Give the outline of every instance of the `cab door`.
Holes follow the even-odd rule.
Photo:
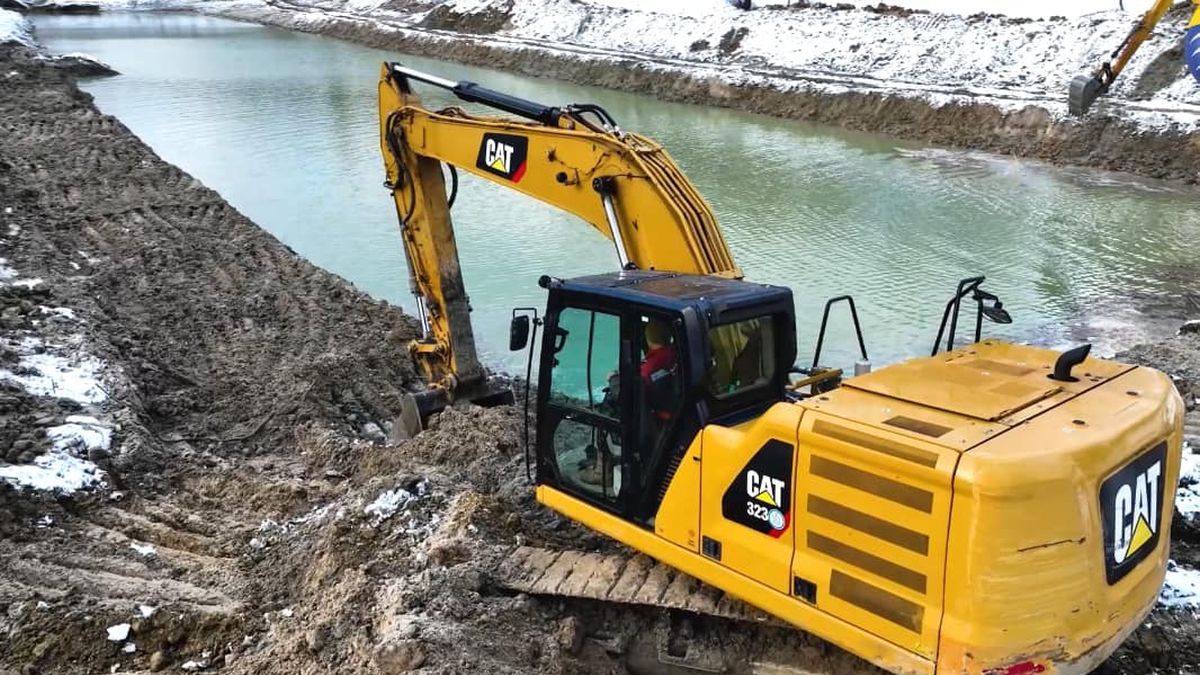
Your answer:
[[[627,404],[619,393],[629,377],[629,341],[624,338],[622,314],[611,310],[581,306],[567,306],[549,315],[539,382],[538,457],[538,482],[548,484],[614,512],[622,513],[628,485],[626,466],[629,429],[621,423]]]

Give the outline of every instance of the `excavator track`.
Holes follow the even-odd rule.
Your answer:
[[[534,595],[569,597],[684,611],[731,620],[783,626],[787,624],[717,589],[642,554],[607,554],[570,550],[556,550],[522,546],[513,549],[498,567],[495,580],[503,588]]]
[[[511,549],[497,567],[493,581],[502,588],[541,597],[586,599],[618,605],[676,611],[770,628],[798,629],[692,577],[642,554],[628,553],[605,554],[575,550],[557,550],[522,546]],[[681,645],[674,642],[673,622],[669,619],[654,631],[651,666],[643,660],[640,667],[629,672],[683,674],[692,673],[723,673],[727,675],[839,675],[846,672],[881,672],[847,653],[840,659],[814,655],[825,654],[825,649],[811,646],[820,639],[811,636],[770,646],[763,642],[756,642],[756,654],[740,653],[722,641],[715,643],[684,637]]]

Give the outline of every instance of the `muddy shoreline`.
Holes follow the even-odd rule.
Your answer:
[[[1190,184],[1200,183],[1200,146],[1194,134],[1172,132],[1150,133],[1116,117],[1094,115],[1083,121],[1057,120],[1043,108],[1032,105],[1011,112],[986,103],[954,102],[938,106],[925,100],[863,90],[839,94],[783,90],[774,84],[735,81],[710,64],[695,63],[692,68],[639,56],[597,55],[570,45],[497,43],[476,32],[461,32],[384,22],[337,12],[322,13],[319,7],[275,1],[266,5],[200,5],[197,9],[220,16],[333,37],[372,47],[507,71],[654,96],[662,100],[728,108],[916,141],[936,146],[974,150],[1134,174]]]

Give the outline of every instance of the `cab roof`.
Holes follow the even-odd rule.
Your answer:
[[[551,280],[549,288],[569,293],[579,293],[606,298],[618,303],[624,302],[641,304],[676,312],[695,307],[718,322],[720,316],[727,313],[740,314],[751,307],[766,312],[778,312],[784,307],[789,314],[793,311],[791,290],[783,287],[707,275],[698,275],[656,271],[628,270],[617,272],[579,277],[566,280]]]

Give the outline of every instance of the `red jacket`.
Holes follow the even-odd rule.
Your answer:
[[[673,346],[659,346],[654,347],[649,350],[640,366],[640,373],[641,377],[645,383],[649,383],[652,374],[657,371],[662,370],[667,370],[674,366],[676,359],[676,354]]]

